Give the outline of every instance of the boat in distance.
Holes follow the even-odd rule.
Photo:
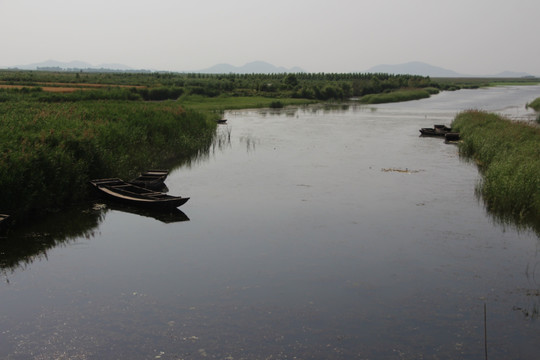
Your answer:
[[[108,178],[104,179],[97,179],[89,181],[99,193],[105,197],[110,199],[128,204],[140,206],[148,208],[167,210],[176,208],[186,203],[190,197],[171,196],[162,192],[152,190],[131,184],[118,178]]]

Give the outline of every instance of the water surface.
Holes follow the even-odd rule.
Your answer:
[[[540,86],[445,92],[426,100],[371,106],[315,106],[277,110],[252,110],[227,112],[228,125],[220,125],[218,140],[207,156],[173,171],[166,183],[171,193],[192,197],[182,208],[184,216],[162,219],[95,201],[53,218],[15,241],[8,239],[3,246],[3,282],[0,286],[0,357],[10,359],[202,359],[206,358],[229,359],[478,359],[484,356],[484,303],[487,309],[488,347],[491,359],[536,359],[540,350],[538,317],[540,289],[539,240],[533,231],[498,222],[485,209],[473,190],[480,178],[475,165],[459,158],[456,146],[445,144],[441,139],[419,137],[418,128],[450,123],[458,111],[476,108],[499,112],[518,120],[534,118],[524,105],[540,95]],[[24,245],[31,250],[17,250],[20,256],[7,256]]]

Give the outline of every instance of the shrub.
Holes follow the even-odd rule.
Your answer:
[[[282,102],[278,100],[274,101],[272,101],[269,106],[271,108],[283,108],[284,106]]]

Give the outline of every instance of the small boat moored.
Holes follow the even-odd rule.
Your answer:
[[[433,136],[444,137],[444,133],[440,132],[437,132],[436,129],[432,128],[421,128],[420,131],[421,135],[426,136]]]
[[[433,129],[434,128],[436,132],[440,132],[444,133],[451,132],[452,130],[451,128],[446,126],[447,125],[434,125]]]
[[[459,141],[460,139],[460,133],[456,132],[449,132],[445,134],[445,140],[448,142],[452,142]]]
[[[168,170],[151,169],[146,171],[142,173],[136,178],[129,181],[129,183],[138,186],[150,189],[157,190],[161,190],[165,186],[164,182],[169,174]]]
[[[458,134],[459,136],[459,133],[454,132],[453,133],[451,128],[446,126],[447,125],[434,125],[433,128],[422,128],[419,130],[421,134],[421,135],[425,136],[446,137],[447,134]]]
[[[189,200],[189,197],[172,196],[159,191],[155,191],[128,183],[118,178],[109,178],[105,179],[101,179],[91,180],[90,183],[101,195],[112,200],[122,202],[128,204],[149,208],[167,210],[181,206]]]
[[[421,136],[438,137],[443,137],[446,143],[457,143],[460,139],[460,133],[458,132],[452,131],[452,128],[445,125],[434,125],[433,128],[421,128],[420,130]]]
[[[431,136],[435,136],[444,137],[446,133],[450,132],[451,130],[452,129],[444,125],[434,125],[434,127],[432,128],[421,128],[420,131],[421,135]]]
[[[10,216],[11,215],[4,214],[0,214],[0,233],[4,233],[7,229]]]

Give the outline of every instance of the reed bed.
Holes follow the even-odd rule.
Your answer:
[[[366,104],[374,104],[387,103],[408,101],[413,100],[417,100],[430,97],[430,91],[422,89],[414,89],[412,90],[401,90],[389,92],[388,93],[372,94],[366,95],[360,98],[359,102]]]
[[[147,167],[161,166],[175,159],[183,159],[209,148],[215,133],[216,124],[207,115],[185,109],[173,102],[88,101],[72,103],[22,102],[0,102],[0,210],[13,213],[24,214],[36,209],[60,208],[69,203],[84,199],[88,194],[88,181],[93,178],[104,177],[128,177]]]
[[[536,121],[539,123],[540,123],[540,97],[538,98],[537,98],[530,103],[527,104],[527,107],[530,107],[534,109],[537,113]]]
[[[460,132],[462,140],[460,147],[460,154],[476,161],[482,173],[482,179],[477,188],[477,192],[481,194],[488,209],[501,216],[509,215],[514,218],[525,219],[538,219],[540,215],[540,129],[523,122],[513,122],[496,114],[472,110],[463,112],[457,115],[452,124],[452,128]]]
[[[536,111],[540,111],[540,97],[538,98],[537,98],[530,103],[527,104],[527,107],[531,107],[532,108]]]

